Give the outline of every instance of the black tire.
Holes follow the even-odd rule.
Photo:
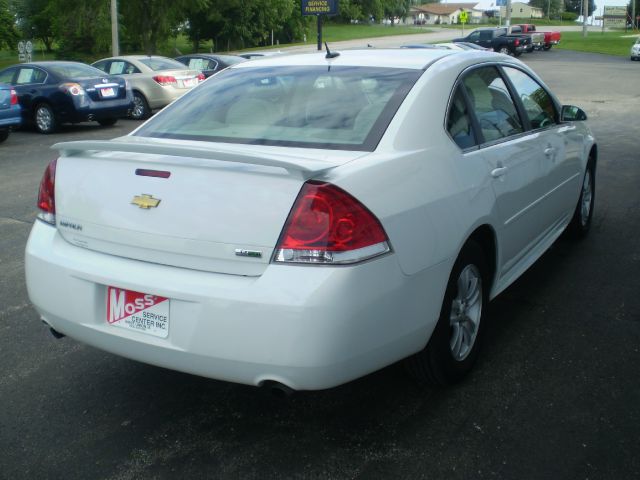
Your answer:
[[[513,55],[514,57],[518,57],[521,56],[522,52],[514,52]]]
[[[569,235],[575,239],[579,239],[583,238],[589,233],[592,221],[593,213],[595,205],[595,175],[596,171],[594,158],[590,158],[588,162],[583,180],[579,198],[572,218],[567,228]]]
[[[411,375],[421,383],[440,385],[447,385],[459,382],[472,368],[479,353],[484,327],[484,312],[488,303],[488,294],[490,287],[490,281],[484,253],[481,247],[471,239],[465,245],[454,265],[448,282],[442,305],[439,319],[430,339],[424,349],[406,360],[406,365]],[[459,285],[467,285],[465,292],[473,292],[470,280],[476,278],[478,289],[468,303],[471,310],[462,312],[464,302],[460,302],[460,295],[466,297],[464,292],[460,292]],[[457,341],[460,337],[460,343],[464,342],[464,333],[471,334],[471,338],[466,337],[469,343],[466,350],[456,349]],[[472,326],[476,331],[469,331],[467,327]],[[477,317],[477,324],[469,319]],[[453,311],[455,304],[457,311]],[[465,328],[461,327],[464,322]]]
[[[117,121],[119,119],[115,118],[107,118],[109,119],[104,119],[98,120],[98,122],[101,126],[105,126],[105,127],[114,125]]]
[[[551,49],[552,47],[552,45],[544,45],[543,48],[544,51],[547,51]]]
[[[147,101],[144,95],[137,91],[133,91],[133,97],[134,105],[129,116],[131,119],[138,120],[144,120],[148,118],[151,112]]]
[[[33,119],[36,129],[39,133],[48,134],[54,133],[58,127],[58,122],[52,107],[46,103],[39,103],[34,110],[34,114]]]
[[[500,53],[508,55],[511,55],[511,53],[507,47],[502,47],[498,49],[497,52]]]
[[[4,129],[0,129],[0,143],[6,141],[9,136],[10,131],[9,130],[8,128]]]

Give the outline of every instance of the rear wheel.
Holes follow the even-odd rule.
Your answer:
[[[4,142],[8,138],[9,134],[10,133],[8,128],[6,129],[0,129],[0,143]]]
[[[57,128],[57,121],[54,114],[53,110],[47,103],[42,103],[37,105],[34,112],[34,121],[37,131],[44,134],[49,134],[55,132]]]
[[[115,124],[116,123],[118,119],[116,118],[108,118],[110,119],[106,119],[98,120],[98,123],[102,126],[111,126]]]
[[[552,47],[552,45],[548,44],[550,45],[545,45],[543,46],[543,50],[546,51],[550,50]]]
[[[508,48],[503,46],[498,51],[498,52],[503,54],[510,55],[510,52]]]
[[[133,102],[134,106],[130,114],[130,117],[135,120],[144,120],[150,116],[150,109],[147,101],[143,94],[139,92],[135,91],[133,94]]]
[[[489,282],[484,252],[478,244],[471,240],[466,244],[455,263],[448,282],[438,322],[426,347],[422,351],[406,360],[409,371],[419,382],[441,385],[457,383],[471,370],[479,352],[482,335],[484,310],[488,301]]]
[[[573,216],[568,228],[568,232],[575,238],[582,238],[586,236],[590,230],[595,202],[595,162],[590,158],[583,179],[580,196]]]

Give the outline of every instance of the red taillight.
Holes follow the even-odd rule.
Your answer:
[[[164,86],[168,85],[172,85],[177,83],[176,79],[174,76],[164,75],[158,75],[153,77],[153,80],[157,82],[159,84]]]
[[[45,171],[40,184],[38,196],[38,208],[40,211],[37,216],[40,219],[48,223],[55,225],[55,176],[57,159],[55,159],[50,162]]]
[[[303,186],[294,204],[281,234],[274,258],[276,262],[340,264],[357,262],[390,251],[386,234],[377,218],[361,203],[345,191],[329,183],[307,182]]]
[[[519,39],[515,39],[514,44],[515,46],[519,46],[520,42]]]
[[[205,80],[206,78],[204,74],[202,73],[201,73],[197,75],[197,78],[199,82],[201,82]]]
[[[17,105],[18,103],[18,98],[17,94],[15,90],[11,89],[10,92],[10,104],[13,105]]]

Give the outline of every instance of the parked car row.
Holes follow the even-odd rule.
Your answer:
[[[131,55],[106,58],[89,65],[80,62],[50,61],[25,63],[12,66],[0,71],[0,92],[0,142],[8,137],[10,129],[21,125],[33,125],[38,132],[46,134],[55,132],[61,124],[95,121],[106,127],[115,124],[119,118],[128,116],[133,119],[147,119],[152,111],[164,107],[216,72],[246,59],[227,55],[196,54],[182,56],[174,59],[158,56]]]
[[[458,38],[453,40],[454,43],[461,42],[465,42],[475,44],[497,52],[514,56],[518,56],[525,52],[531,52],[535,50],[547,50],[560,43],[561,33],[557,31],[549,32],[537,32],[535,25],[529,24],[518,24],[510,27],[484,28],[480,28],[475,30],[465,37]]]

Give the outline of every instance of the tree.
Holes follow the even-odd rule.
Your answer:
[[[18,38],[18,34],[15,27],[15,19],[9,8],[8,0],[0,0],[0,49],[4,48],[13,49]]]
[[[187,19],[187,11],[201,11],[209,5],[210,0],[137,0],[119,2],[119,12],[125,37],[129,37],[134,43],[139,42],[146,54],[153,54],[157,53],[158,48],[170,35],[172,29]]]
[[[110,0],[85,0],[81,2],[74,0],[50,0],[50,11],[57,13],[51,17],[53,25],[53,32],[59,43],[59,47],[56,56],[62,59],[83,60],[95,53],[107,51],[111,44]]]
[[[243,0],[209,0],[208,5],[204,8],[199,7],[188,9],[186,15],[186,32],[196,48],[201,40],[212,39],[217,50],[270,44],[272,31],[275,39],[282,37],[288,41],[302,38],[308,26],[308,20],[302,17],[300,11],[300,4],[295,0],[254,0],[250,2]]]
[[[565,11],[575,13],[579,15],[582,11],[582,0],[565,0]],[[588,7],[588,12],[587,16],[591,16],[596,9],[596,5],[594,0],[589,0]]]
[[[385,0],[384,5],[384,13],[385,17],[391,19],[391,24],[394,25],[395,24],[394,19],[397,17],[403,19],[408,15],[411,4],[411,0]]]
[[[28,39],[37,39],[42,41],[48,53],[52,52],[52,48],[55,37],[52,19],[55,17],[55,13],[54,4],[48,0],[14,0],[13,4],[16,16],[18,28],[23,38]]]

